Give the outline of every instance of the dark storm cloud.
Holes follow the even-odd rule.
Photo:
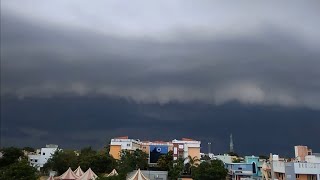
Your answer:
[[[264,106],[244,106],[237,103],[229,103],[218,106],[199,103],[169,103],[164,105],[156,104],[139,104],[121,99],[112,98],[90,97],[29,98],[21,99],[7,97],[2,100],[6,105],[2,107],[1,117],[6,120],[2,124],[3,145],[34,146],[40,147],[47,143],[56,143],[65,148],[79,148],[90,145],[98,148],[108,143],[108,139],[117,136],[128,135],[132,138],[139,138],[143,140],[170,140],[174,138],[191,137],[202,141],[202,151],[206,152],[206,142],[212,142],[214,153],[222,153],[228,151],[229,134],[233,133],[237,152],[248,155],[255,154],[267,154],[271,152],[286,155],[293,153],[292,145],[305,144],[316,150],[320,148],[319,143],[314,139],[320,136],[318,129],[320,125],[319,118],[319,111],[300,108],[284,108],[277,106],[272,107]]]
[[[292,105],[305,105],[311,107],[318,108],[320,84],[318,80],[320,76],[319,67],[319,54],[307,49],[293,38],[274,28],[268,28],[263,35],[253,39],[239,38],[231,39],[192,41],[180,43],[156,43],[148,40],[112,38],[107,36],[92,35],[82,32],[75,32],[58,30],[54,31],[49,27],[43,28],[31,25],[11,17],[4,16],[3,28],[2,33],[9,36],[3,36],[2,63],[3,84],[2,93],[13,93],[19,96],[47,96],[68,93],[81,95],[94,94],[120,96],[134,99],[141,102],[158,102],[165,103],[173,100],[182,101],[199,101],[221,103],[232,100],[238,100],[245,103],[252,103]]]
[[[320,64],[319,1],[261,2],[244,1],[236,4],[224,2],[200,1],[163,1],[159,2],[141,1],[135,3],[115,1],[89,3],[78,1],[46,1],[30,0],[22,1],[11,0],[1,2],[1,98],[7,98],[1,111],[2,128],[7,144],[20,144],[22,136],[26,144],[34,144],[34,138],[39,145],[50,142],[74,146],[93,144],[100,145],[109,137],[128,134],[143,139],[146,128],[150,138],[169,139],[179,136],[190,136],[206,141],[215,141],[218,147],[226,147],[228,133],[232,132],[236,135],[238,143],[250,147],[261,144],[259,152],[270,152],[261,145],[267,144],[269,149],[276,145],[281,150],[288,149],[291,145],[305,143],[315,146],[312,137],[317,137],[320,102]],[[301,126],[311,130],[301,136],[296,135],[296,124],[302,121],[307,122]],[[255,136],[242,130],[251,129],[252,134],[258,134],[258,140],[245,141],[248,137]],[[270,136],[289,143],[280,147]],[[268,131],[261,134],[261,128],[272,126],[274,124],[273,132]],[[245,105],[231,106],[235,101]],[[259,122],[259,128],[253,125]]]

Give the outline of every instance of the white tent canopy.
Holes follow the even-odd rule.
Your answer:
[[[89,168],[81,177],[80,176],[78,180],[94,180],[99,177],[90,169],[92,168]]]
[[[116,170],[114,169],[113,168],[112,172],[105,176],[108,177],[113,176],[117,176],[118,174]]]
[[[53,176],[51,176],[46,180],[55,180]]]
[[[82,176],[84,173],[80,166],[78,166],[78,167],[74,172],[78,177]]]
[[[145,176],[143,174],[140,169],[138,169],[135,174],[131,177],[126,180],[151,180],[149,179]]]
[[[69,167],[67,171],[57,178],[60,180],[77,180],[78,178],[78,176],[72,171],[70,167]]]

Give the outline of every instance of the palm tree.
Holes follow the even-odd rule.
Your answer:
[[[188,171],[191,175],[192,172],[191,171],[193,167],[195,167],[199,165],[200,159],[197,158],[197,156],[191,157],[190,155],[186,158],[184,159],[187,160],[189,164]]]

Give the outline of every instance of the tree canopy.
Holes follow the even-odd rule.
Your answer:
[[[209,162],[203,162],[198,166],[194,168],[193,167],[193,171],[192,176],[194,180],[213,180],[211,179],[217,180],[221,180],[226,179],[227,174],[227,170],[226,170],[222,161],[218,160],[212,160]]]
[[[10,179],[21,180],[34,180],[38,178],[37,172],[36,168],[33,167],[29,165],[29,163],[23,153],[21,149],[13,147],[10,147],[6,148],[0,149],[3,154],[2,158],[0,158],[0,180],[6,180]]]

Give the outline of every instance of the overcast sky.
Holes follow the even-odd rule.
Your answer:
[[[37,0],[2,0],[1,5],[1,97],[34,98],[52,102],[55,98],[66,97],[78,98],[83,104],[83,98],[93,97],[125,99],[134,104],[146,108],[155,104],[166,107],[175,102],[180,108],[183,104],[194,107],[207,104],[214,109],[223,107],[230,103],[239,103],[239,110],[245,106],[255,107],[284,108],[286,113],[303,109],[315,113],[312,119],[320,119],[320,10],[320,1],[238,1],[234,2],[216,1],[129,1],[96,1],[92,2],[73,0],[66,1],[62,0],[49,1]],[[72,112],[59,111],[61,122],[69,121],[67,114]],[[6,106],[9,102],[3,104],[8,109],[23,106],[10,98],[15,106]],[[2,110],[2,121],[15,121],[13,117],[8,118]],[[43,127],[33,128],[33,133],[39,132],[39,128],[48,133]],[[308,121],[304,115],[294,121]],[[30,108],[29,114],[38,114],[37,110]],[[166,123],[177,123],[173,119]],[[112,128],[107,131],[121,131]],[[145,109],[144,113],[153,114]],[[130,114],[124,118],[131,119]],[[284,123],[291,119],[283,119]],[[26,131],[27,127],[19,127]],[[122,133],[130,132],[122,129]],[[34,107],[32,102],[29,107]],[[253,120],[260,124],[259,120]],[[256,119],[254,115],[251,120]],[[207,136],[203,134],[200,138]]]

